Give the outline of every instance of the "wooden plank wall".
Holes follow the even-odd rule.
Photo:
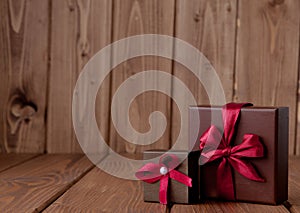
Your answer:
[[[213,0],[169,0],[165,1],[153,0],[105,0],[101,1],[93,0],[2,0],[0,6],[0,152],[67,153],[81,152],[74,133],[71,117],[72,95],[75,83],[82,68],[97,51],[114,41],[133,35],[153,33],[175,36],[188,42],[204,53],[214,66],[222,82],[227,101],[249,101],[257,105],[277,105],[290,107],[290,138],[289,142],[291,155],[300,154],[300,114],[299,39],[300,4],[298,0],[227,0],[223,1]],[[149,148],[169,148],[177,138],[180,126],[179,112],[175,103],[165,95],[158,92],[147,92],[137,97],[131,105],[130,116],[132,124],[138,131],[144,132],[149,130],[148,119],[149,113],[157,109],[166,115],[168,122],[166,132],[156,143],[145,147],[132,145],[119,136],[110,119],[110,102],[116,90],[125,79],[143,70],[156,69],[171,73],[179,78],[188,86],[195,96],[198,104],[208,104],[208,99],[204,90],[186,68],[179,64],[166,59],[155,57],[139,57],[125,62],[116,67],[105,80],[98,93],[95,110],[100,131],[112,148],[118,152],[136,153]],[[187,140],[187,134],[183,134],[182,140]],[[173,88],[168,88],[174,92],[180,92]]]

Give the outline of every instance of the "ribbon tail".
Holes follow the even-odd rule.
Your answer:
[[[169,179],[168,175],[165,175],[161,177],[160,182],[159,198],[161,204],[165,204],[166,206],[167,202],[167,197],[168,183],[168,179]]]
[[[169,171],[171,172],[169,173],[170,177],[171,178],[189,187],[192,187],[192,179],[186,175],[182,173],[175,170],[171,170],[173,171]]]
[[[221,198],[225,198],[227,200],[235,200],[235,196],[234,189],[232,173],[230,164],[229,163],[226,158],[223,158],[223,159],[218,168],[217,177],[217,187],[219,195]]]

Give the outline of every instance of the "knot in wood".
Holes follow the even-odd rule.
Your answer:
[[[28,119],[33,116],[36,112],[36,111],[32,106],[28,105],[22,106],[19,104],[14,104],[13,106],[12,104],[11,111],[12,115],[16,117],[16,118],[27,119]]]
[[[273,7],[278,6],[284,3],[284,0],[269,0],[269,4]]]
[[[201,13],[197,12],[195,13],[193,18],[195,22],[199,22],[200,20],[200,14]]]
[[[9,104],[9,109],[7,116],[7,120],[9,124],[10,128],[11,134],[15,134],[18,130],[20,126],[23,122],[28,123],[36,113],[37,112],[37,108],[34,103],[28,102],[23,95],[14,95],[11,100]]]

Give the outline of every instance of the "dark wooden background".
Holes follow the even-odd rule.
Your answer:
[[[136,34],[153,33],[175,36],[188,42],[204,53],[216,69],[223,84],[227,101],[250,101],[256,105],[273,106],[290,106],[290,133],[289,150],[291,155],[300,155],[299,48],[299,39],[300,1],[294,0],[142,0],[0,0],[0,152],[67,153],[82,152],[74,134],[71,117],[71,104],[74,85],[83,66],[97,51],[114,41]],[[155,57],[140,57],[126,61],[114,69],[99,90],[96,103],[96,113],[100,130],[111,147],[120,152],[134,153],[152,147],[169,148],[178,135],[180,121],[176,105],[169,97],[157,92],[147,92],[137,97],[132,104],[130,113],[132,125],[140,132],[148,130],[148,116],[154,109],[164,113],[168,120],[167,130],[159,141],[147,147],[136,146],[124,141],[117,133],[110,119],[109,113],[111,98],[118,87],[126,78],[140,71],[148,69],[157,69],[174,74],[188,85],[200,104],[208,104],[208,99],[202,87],[188,70],[181,65],[166,59]]]

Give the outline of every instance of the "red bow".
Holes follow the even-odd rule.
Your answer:
[[[240,111],[243,106],[250,106],[253,104],[245,103],[238,104],[236,103],[230,103],[223,106],[222,111],[224,126],[224,134],[222,136],[219,130],[213,125],[204,132],[200,139],[200,150],[202,150],[200,160],[201,164],[219,159],[221,159],[221,162],[218,167],[217,178],[217,185],[219,196],[229,200],[235,200],[235,193],[232,174],[231,170],[231,166],[238,172],[245,177],[251,180],[262,182],[264,182],[264,179],[260,177],[250,162],[241,159],[245,157],[253,158],[258,157],[263,157],[264,153],[264,149],[257,135],[253,134],[245,134],[241,144],[231,147],[230,145],[233,141],[234,132],[237,126]]]
[[[179,160],[176,155],[165,155],[160,158],[159,163],[160,164],[150,163],[149,163],[145,165],[135,174],[137,178],[144,181],[148,183],[154,183],[160,180],[160,184],[159,197],[160,203],[165,204],[167,204],[167,193],[169,177],[179,182],[188,186],[188,187],[192,187],[192,179],[187,176],[186,175],[175,170],[174,169],[178,166]]]

